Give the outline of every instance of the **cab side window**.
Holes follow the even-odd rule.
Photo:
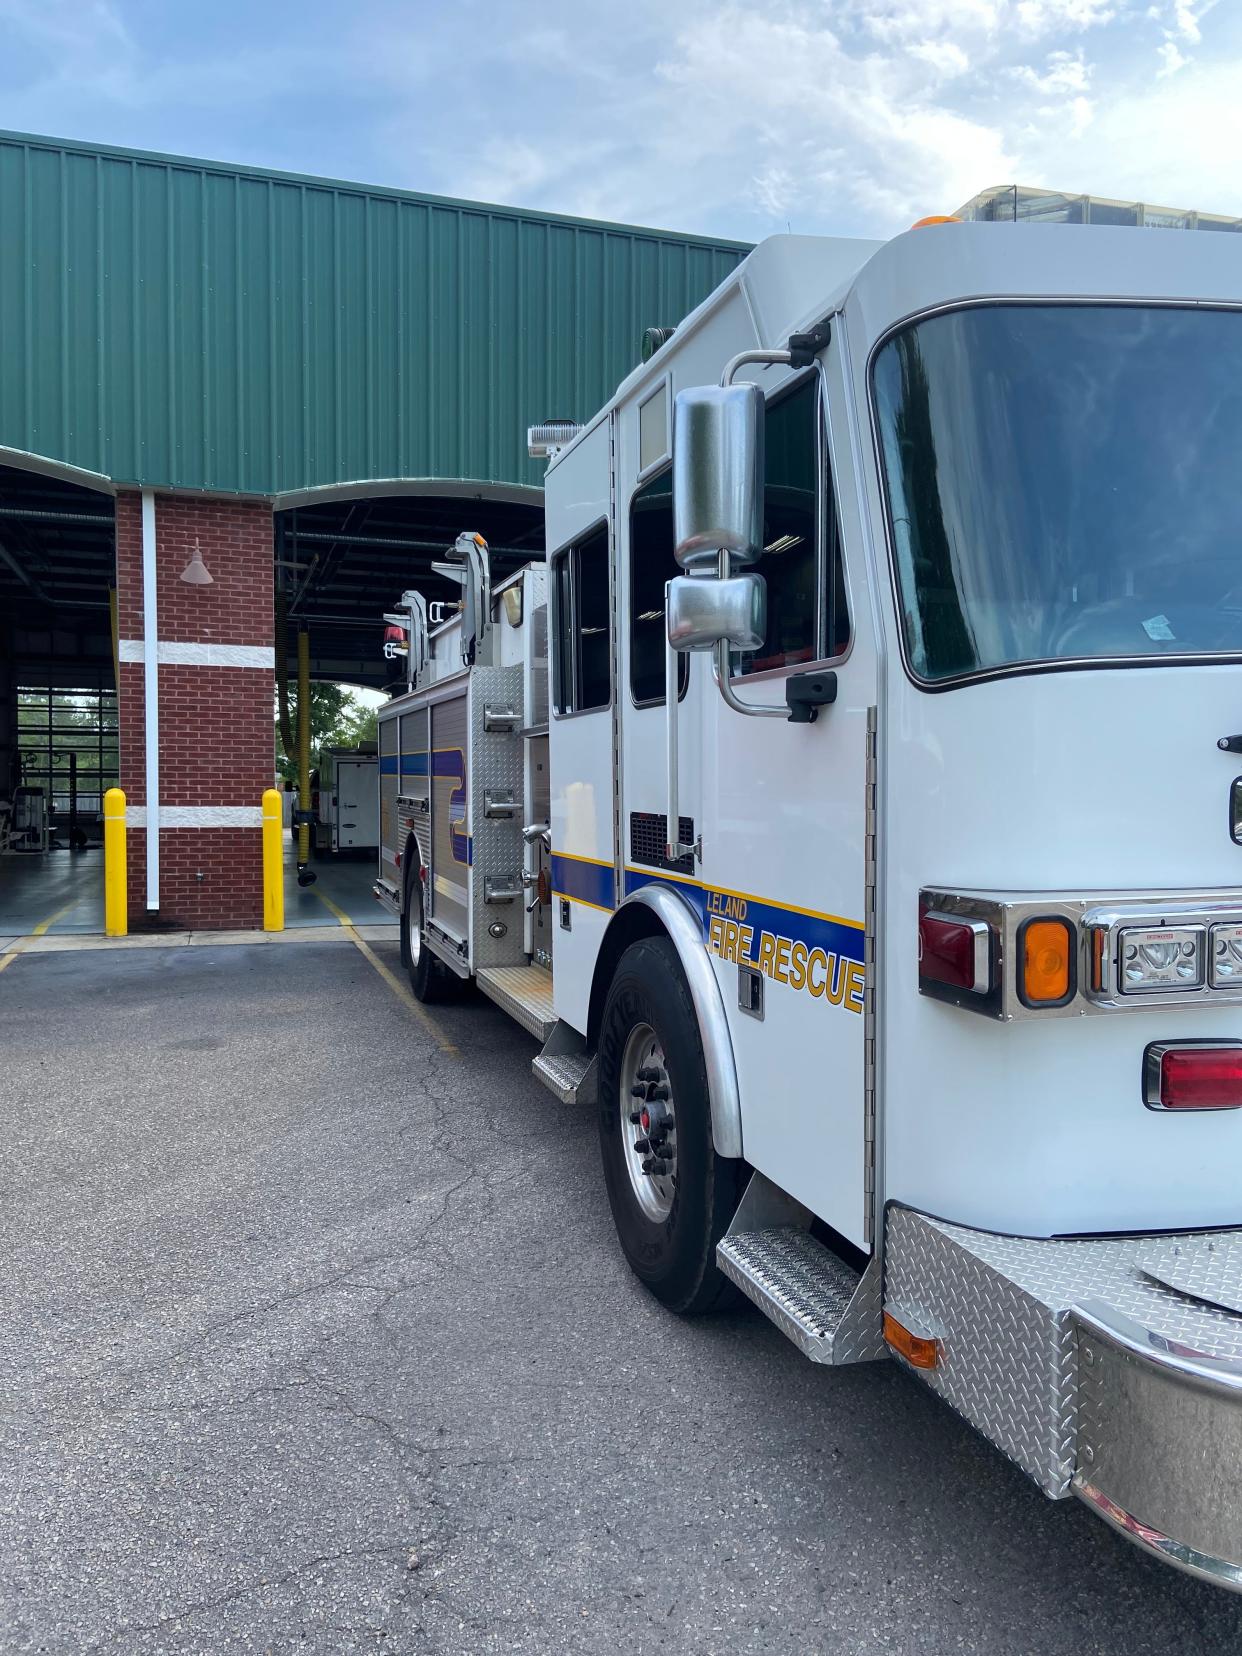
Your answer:
[[[826,519],[822,564],[820,542],[819,459],[821,444],[819,381],[813,375],[767,404],[765,423],[764,551],[756,569],[766,580],[768,625],[762,647],[739,656],[736,671],[743,675],[785,668],[840,655],[848,641],[849,631],[840,543],[831,483],[825,461]]]
[[[631,695],[636,706],[663,705],[665,698],[665,662],[667,646],[665,624],[665,583],[681,573],[673,552],[672,470],[666,469],[641,486],[631,503],[629,553],[629,654]],[[679,655],[679,697],[685,694],[689,670],[688,655]]]
[[[607,528],[602,525],[555,557],[552,564],[552,686],[554,711],[560,715],[608,707],[610,700],[609,549]]]

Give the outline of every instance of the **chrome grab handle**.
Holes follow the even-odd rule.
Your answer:
[[[690,848],[683,848],[679,840],[680,815],[678,789],[679,756],[678,751],[678,700],[679,654],[665,638],[665,688],[667,741],[667,805],[665,857],[674,862]],[[669,612],[669,583],[665,585],[665,617]]]

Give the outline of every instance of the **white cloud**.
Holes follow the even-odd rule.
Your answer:
[[[1158,71],[1158,78],[1164,78],[1176,73],[1192,61],[1181,52],[1175,42],[1167,41],[1156,49],[1162,66]]]
[[[1019,26],[1032,35],[1043,36],[1058,32],[1079,32],[1104,25],[1116,17],[1117,9],[1111,0],[1017,0],[1016,16]]]
[[[1171,29],[1173,34],[1192,44],[1199,44],[1202,38],[1200,23],[1202,18],[1216,4],[1216,0],[1175,0],[1171,7]]]
[[[1023,85],[1044,96],[1061,94],[1074,95],[1086,93],[1091,77],[1091,66],[1086,63],[1080,48],[1077,52],[1057,51],[1049,54],[1042,73],[1027,65],[1019,65],[1010,71],[1013,77]]]
[[[970,69],[970,60],[962,47],[955,42],[928,40],[915,43],[909,47],[910,56],[927,64],[938,73],[946,78],[963,75]]]

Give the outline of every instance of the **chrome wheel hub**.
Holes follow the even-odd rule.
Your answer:
[[[676,1118],[672,1090],[662,1047],[652,1027],[644,1023],[636,1026],[628,1037],[621,1065],[619,1101],[624,1162],[638,1203],[645,1216],[657,1222],[665,1220],[671,1212],[677,1184]]]

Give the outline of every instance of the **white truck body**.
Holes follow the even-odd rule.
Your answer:
[[[550,932],[552,1009],[522,1020],[548,1041],[535,1069],[560,1097],[596,1100],[605,1134],[618,1072],[601,1042],[625,949],[656,936],[674,947],[697,1023],[717,1167],[743,1165],[753,1176],[715,1250],[719,1267],[814,1359],[837,1364],[895,1353],[1055,1497],[1075,1494],[1149,1551],[1229,1587],[1242,1581],[1242,1108],[1242,1068],[1210,1107],[1180,1108],[1173,1062],[1242,1064],[1242,886],[1242,603],[1226,507],[1242,420],[1242,248],[1227,235],[1139,236],[1127,229],[956,223],[913,231],[885,245],[781,236],[761,245],[550,461],[546,481],[549,612],[529,585],[521,627],[496,626],[524,686],[512,729],[536,728],[537,612],[550,634],[549,817],[523,771],[480,742],[463,821],[477,833],[489,786],[523,789],[495,893],[538,892],[538,827],[550,821],[551,894],[545,934],[505,925],[505,966],[541,971]],[[686,653],[675,727],[677,820],[670,824],[664,627],[676,602],[709,599],[714,564],[674,583],[671,478],[710,474],[711,454],[674,459],[675,399],[721,382],[761,387],[767,436],[766,540],[750,550],[768,591],[767,630],[720,685],[714,654]],[[476,845],[458,945],[429,934],[436,956],[487,984],[486,902]],[[470,730],[505,699],[492,661],[465,668],[403,697],[406,708],[471,696]],[[386,805],[380,882],[397,901],[415,824],[394,796]],[[1064,938],[1065,994],[1040,999],[1034,985]],[[396,704],[381,713],[381,771],[405,745]],[[966,932],[976,951],[966,981],[937,975]],[[818,698],[811,719],[777,717],[805,695]],[[521,1016],[523,980],[505,990]]]

